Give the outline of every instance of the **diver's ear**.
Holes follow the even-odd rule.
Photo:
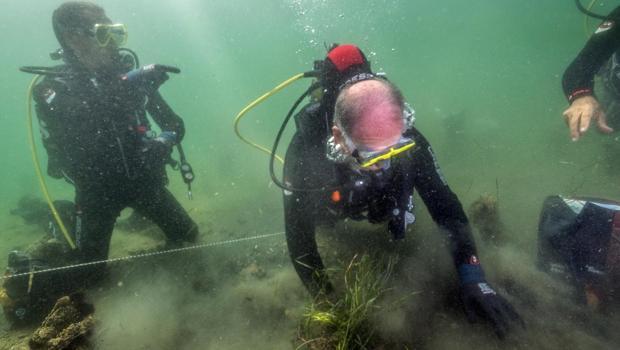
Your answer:
[[[81,57],[82,52],[85,51],[85,47],[88,43],[88,40],[84,36],[77,33],[66,33],[64,39],[65,43],[74,54]]]
[[[342,131],[337,125],[333,125],[332,128],[332,134],[334,138],[335,143],[344,145],[344,139]]]
[[[335,124],[332,128],[332,134],[334,138],[334,142],[335,144],[340,146],[340,148],[346,152],[350,152],[349,148],[347,145],[343,131],[336,125]]]
[[[72,49],[76,49],[74,48],[79,44],[81,36],[79,34],[70,32],[64,34],[64,40],[67,45]]]

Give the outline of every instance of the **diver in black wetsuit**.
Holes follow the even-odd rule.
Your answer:
[[[563,114],[570,131],[571,138],[575,141],[588,130],[592,120],[596,121],[598,129],[604,133],[610,133],[615,130],[608,124],[608,117],[614,127],[620,127],[620,52],[620,6],[607,15],[607,19],[603,21],[578,55],[565,71],[562,83],[564,93],[571,105]],[[603,85],[601,100],[594,93],[594,78],[597,73],[601,76]]]
[[[417,189],[434,220],[447,231],[453,259],[459,275],[464,306],[469,320],[481,318],[491,323],[499,336],[503,336],[515,321],[521,324],[521,319],[509,303],[488,284],[477,256],[468,220],[457,197],[450,189],[440,171],[429,143],[413,125],[413,110],[408,107],[398,89],[386,80],[372,73],[368,62],[361,51],[353,45],[340,45],[331,49],[324,63],[326,74],[321,78],[327,82],[321,101],[306,106],[296,117],[297,131],[288,147],[284,170],[284,203],[286,236],[290,255],[297,273],[313,297],[332,290],[319,253],[315,238],[315,227],[323,222],[346,218],[363,219],[373,223],[388,222],[388,228],[394,240],[403,239],[408,225],[414,223],[413,202],[413,189]]]
[[[80,262],[107,259],[113,226],[122,209],[132,207],[159,226],[173,245],[194,241],[198,233],[197,226],[166,187],[167,181],[165,166],[169,161],[173,146],[182,140],[185,132],[183,120],[167,105],[157,89],[168,77],[167,72],[179,72],[171,67],[151,65],[134,70],[124,62],[118,48],[126,40],[126,30],[123,24],[114,24],[99,6],[85,2],[66,2],[53,13],[54,31],[63,51],[64,65],[54,67],[34,89],[34,98],[44,144],[48,154],[48,175],[57,178],[63,177],[75,186],[76,196],[75,239]],[[158,136],[152,131],[147,112],[162,130]],[[99,268],[91,268],[91,277],[101,277]]]
[[[620,295],[620,203],[598,198],[574,198],[554,195],[547,198],[544,203],[539,222],[539,239],[538,266],[543,270],[559,277],[564,281],[570,282],[574,287],[577,301],[592,308],[605,310],[612,305],[617,305]]]

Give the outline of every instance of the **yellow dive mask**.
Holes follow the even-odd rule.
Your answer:
[[[356,148],[352,153],[352,155],[363,169],[375,165],[382,166],[378,163],[387,161],[394,157],[407,151],[415,146],[415,140],[405,137],[401,137],[397,143],[382,150],[376,151],[362,151]]]
[[[94,24],[92,32],[94,37],[99,45],[103,47],[108,46],[112,42],[119,47],[125,44],[127,40],[128,34],[127,27],[123,24],[118,23],[116,24]]]

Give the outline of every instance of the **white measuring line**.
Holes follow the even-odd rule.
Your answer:
[[[276,233],[266,234],[240,238],[208,243],[199,244],[185,247],[153,252],[126,256],[104,260],[94,261],[65,266],[51,268],[4,276],[0,276],[0,280],[5,280],[25,276],[32,276],[36,274],[40,274],[77,268],[123,261],[127,261],[137,259],[186,251],[199,249],[217,246],[234,244],[252,240],[256,240],[278,236],[284,234],[284,232],[278,232]]]

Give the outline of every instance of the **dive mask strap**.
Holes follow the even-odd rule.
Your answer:
[[[367,80],[371,80],[377,78],[378,76],[370,72],[361,72],[363,73],[359,73],[352,76],[346,80],[339,86],[338,91],[342,91],[345,88],[356,83]]]

